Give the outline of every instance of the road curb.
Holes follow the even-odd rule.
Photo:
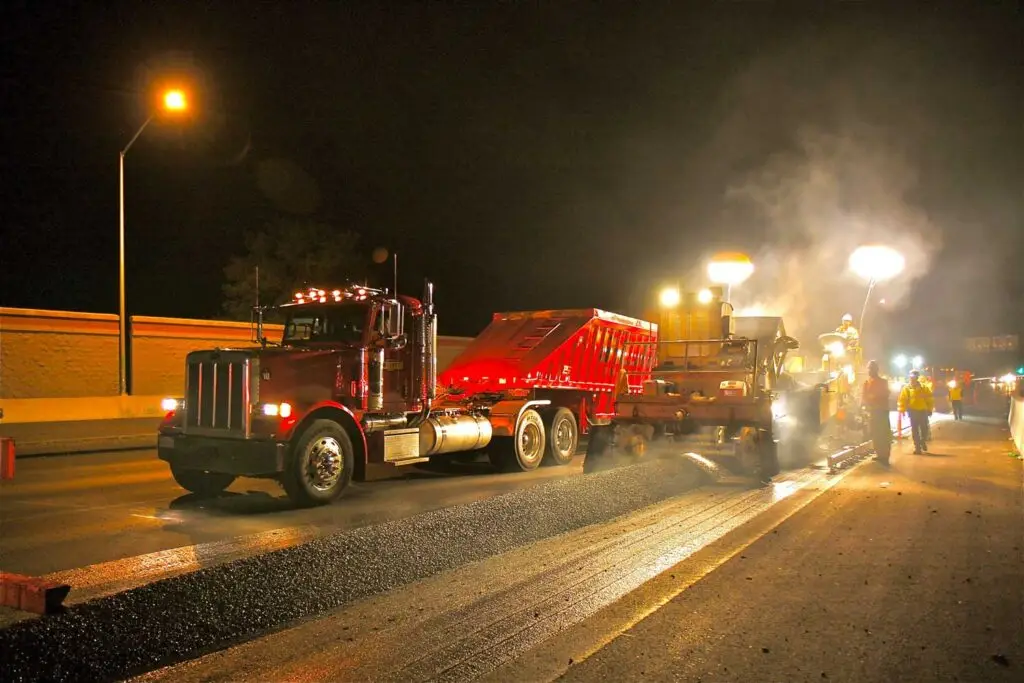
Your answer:
[[[84,453],[123,450],[134,450],[155,448],[156,440],[156,432],[145,434],[74,438],[44,441],[26,441],[18,440],[16,458],[21,459],[27,457],[61,455],[70,455]]]
[[[0,600],[4,606],[38,614],[48,614],[58,611],[71,589],[70,585],[53,582],[41,578],[5,572],[0,572]]]

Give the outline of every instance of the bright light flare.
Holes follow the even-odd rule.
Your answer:
[[[908,360],[906,356],[901,354],[894,358],[893,362],[895,366],[901,370],[905,368],[907,364]]]
[[[659,296],[660,303],[663,307],[670,308],[677,306],[680,302],[680,293],[678,289],[670,287],[662,290]]]
[[[850,270],[865,280],[877,282],[888,280],[900,274],[905,269],[905,260],[903,255],[890,247],[879,245],[861,246],[853,252],[849,259]]]
[[[164,398],[161,402],[161,406],[162,410],[169,412],[177,410],[179,405],[179,401],[174,398]]]
[[[274,417],[289,418],[292,414],[292,407],[288,402],[283,402],[279,404],[264,404],[262,409],[263,415]]]
[[[915,356],[911,361],[912,367],[916,369],[920,369],[923,365],[924,361],[921,356]]]
[[[777,420],[779,420],[787,415],[787,407],[785,401],[781,399],[771,402],[771,410],[773,417]]]
[[[1009,385],[1015,383],[1016,379],[1016,375],[1013,373],[1008,373],[1000,378],[1001,383]]]
[[[956,380],[950,380],[946,385],[950,388],[956,388],[957,384]]]
[[[831,356],[836,358],[840,358],[845,356],[846,350],[844,344],[840,342],[833,342],[826,347],[826,349]]]
[[[186,94],[181,89],[173,89],[165,92],[163,98],[163,105],[166,110],[173,112],[180,112],[185,111],[188,107],[188,102]]]
[[[719,254],[710,261],[707,267],[708,278],[714,283],[732,286],[740,284],[748,279],[754,272],[754,265],[746,255],[737,253]]]
[[[697,296],[699,303],[704,304],[709,304],[713,298],[713,294],[710,289],[703,289],[699,291]]]

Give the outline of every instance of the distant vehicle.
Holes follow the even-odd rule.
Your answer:
[[[281,342],[271,343],[262,336],[263,309],[258,310],[258,347],[194,351],[186,357],[184,398],[164,399],[168,413],[159,429],[158,452],[182,487],[203,497],[218,494],[240,476],[276,479],[298,505],[323,505],[337,498],[353,478],[363,478],[368,462],[402,466],[452,454],[485,452],[503,470],[533,470],[545,459],[554,465],[568,464],[591,421],[609,419],[617,376],[624,369],[640,378],[650,371],[655,357],[647,343],[657,338],[657,325],[595,309],[496,314],[490,326],[437,378],[437,326],[432,283],[426,281],[422,300],[357,285],[334,289],[309,288],[279,309],[286,315]]]

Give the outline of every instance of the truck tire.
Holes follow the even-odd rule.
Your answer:
[[[544,456],[546,444],[544,422],[535,409],[527,409],[521,415],[517,423],[514,437],[498,438],[493,441],[494,446],[489,450],[489,458],[496,469],[507,472],[524,471],[531,471],[538,468]]]
[[[354,449],[349,435],[339,424],[330,420],[314,420],[295,442],[280,481],[288,497],[298,506],[307,507],[327,504],[339,497],[351,480],[354,468]]]
[[[225,490],[236,479],[235,475],[213,472],[208,472],[200,470],[185,469],[172,464],[170,467],[173,479],[183,488],[199,497],[206,498],[214,497]]]
[[[562,407],[548,415],[544,421],[545,425],[545,437],[546,445],[544,459],[545,464],[556,466],[564,466],[571,462],[577,450],[579,441],[579,431],[575,416],[569,409]]]

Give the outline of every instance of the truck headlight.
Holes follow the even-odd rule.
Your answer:
[[[261,412],[266,416],[287,418],[292,415],[292,406],[286,402],[280,403],[271,403],[263,404]]]
[[[174,412],[183,410],[184,406],[184,399],[174,398],[162,398],[161,407],[165,412]]]

